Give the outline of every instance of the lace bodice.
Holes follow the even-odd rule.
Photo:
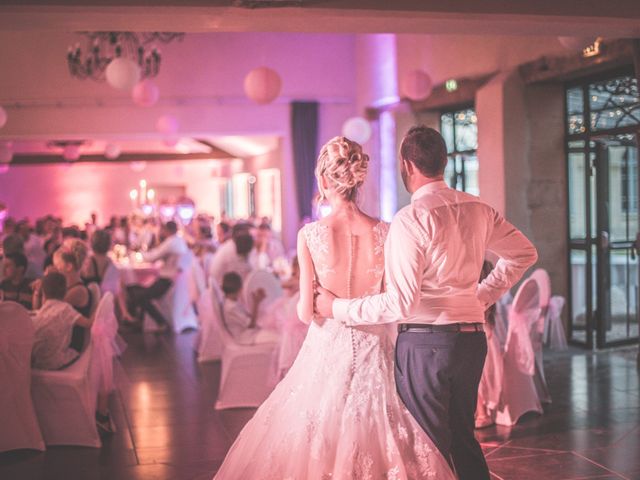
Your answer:
[[[390,224],[380,221],[373,226],[368,234],[353,236],[334,237],[331,228],[327,225],[320,222],[312,222],[302,228],[313,263],[317,282],[324,287],[344,298],[353,298],[380,292],[384,273],[384,245]]]

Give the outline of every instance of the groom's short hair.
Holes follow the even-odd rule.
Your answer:
[[[435,177],[443,174],[447,163],[447,149],[446,144],[441,134],[436,130],[423,125],[419,125],[411,128],[404,137],[400,149],[401,158],[405,160],[411,161],[422,174],[428,177]]]

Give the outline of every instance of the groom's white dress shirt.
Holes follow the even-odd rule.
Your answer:
[[[492,208],[474,196],[449,188],[444,181],[436,181],[423,186],[412,195],[410,204],[399,211],[392,221],[385,245],[385,268],[386,292],[358,299],[336,299],[333,303],[333,317],[348,325],[356,325],[393,322],[426,324],[483,323],[485,310],[506,292],[537,259],[536,249],[526,237]],[[486,251],[492,251],[500,257],[490,275],[479,285],[479,275]]]

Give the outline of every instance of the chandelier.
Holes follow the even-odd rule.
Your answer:
[[[79,32],[86,37],[86,45],[84,53],[79,43],[69,47],[67,55],[68,67],[72,76],[84,79],[88,78],[98,81],[104,81],[106,68],[115,58],[124,58],[134,62],[140,67],[140,75],[141,79],[154,77],[158,75],[161,61],[161,53],[154,44],[158,42],[166,44],[177,39],[181,41],[185,33],[163,32]]]

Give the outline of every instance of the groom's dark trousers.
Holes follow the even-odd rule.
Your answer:
[[[396,346],[395,375],[397,390],[406,407],[428,435],[447,460],[452,463],[460,480],[489,480],[489,472],[481,448],[474,435],[474,415],[476,407],[478,388],[487,351],[486,337],[483,331],[461,332],[455,330],[455,326],[437,326],[422,328],[408,324],[400,324]]]

